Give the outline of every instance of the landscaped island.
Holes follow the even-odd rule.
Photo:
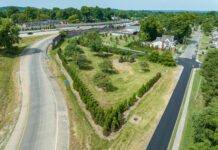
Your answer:
[[[123,116],[125,112],[139,100],[141,99],[146,92],[148,92],[161,77],[161,72],[163,72],[165,67],[156,62],[159,62],[165,65],[175,66],[175,63],[170,52],[166,51],[160,56],[156,50],[145,55],[137,55],[121,49],[103,44],[102,38],[109,36],[108,34],[100,34],[95,31],[84,33],[81,37],[70,39],[65,40],[64,46],[58,49],[58,55],[61,59],[63,65],[73,80],[73,88],[78,91],[81,98],[86,108],[90,113],[94,122],[103,128],[103,135],[107,136],[112,132],[116,132],[124,124],[125,120]],[[154,54],[158,55],[157,59],[161,60],[161,61],[149,59],[149,55],[152,59]],[[171,64],[165,63],[171,61]],[[122,38],[127,38],[124,35]],[[168,57],[171,59],[164,59]]]

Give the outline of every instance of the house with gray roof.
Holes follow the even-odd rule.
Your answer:
[[[157,37],[156,40],[155,40],[151,43],[151,47],[155,47],[159,49],[160,50],[165,49],[169,49],[174,52],[176,49],[175,45],[174,36],[170,35],[162,35],[162,37]]]

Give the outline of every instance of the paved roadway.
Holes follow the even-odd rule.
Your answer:
[[[172,150],[179,150],[179,148],[181,140],[184,127],[185,123],[186,117],[188,110],[189,103],[192,90],[192,86],[193,84],[196,71],[196,69],[197,68],[193,69],[193,71],[189,85],[187,94],[184,105],[182,112],[182,114],[180,120],[176,120],[179,122],[178,127],[176,133],[176,134],[173,145]]]
[[[12,149],[29,150],[68,150],[69,144],[69,130],[67,108],[62,94],[55,80],[52,76],[47,67],[45,57],[46,51],[49,44],[54,37],[49,37],[36,43],[24,52],[21,57],[20,70],[21,83],[22,87],[23,95],[23,102],[20,115],[17,124],[13,133],[5,149],[14,150]]]
[[[179,59],[178,57],[178,64],[185,66],[179,80],[173,93],[162,117],[151,139],[147,148],[147,150],[167,150],[171,137],[177,118],[179,112],[188,82],[192,69],[193,65],[197,68],[199,67],[199,63],[197,63],[193,57],[195,53],[196,48],[196,44],[197,44],[201,35],[200,31],[197,31],[193,37],[191,42],[184,53],[184,55],[183,53]]]
[[[19,36],[22,37],[34,36],[45,35],[52,34],[56,34],[60,31],[46,31],[48,32],[44,31],[40,31],[38,32],[31,32],[34,34],[29,35],[29,34],[26,33],[28,32],[24,33],[20,33]],[[28,31],[30,32],[32,31]]]

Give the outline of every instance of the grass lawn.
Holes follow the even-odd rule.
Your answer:
[[[127,42],[124,38],[120,39],[120,35],[116,36],[117,35],[110,35],[109,33],[107,37],[102,37],[104,43],[108,44],[112,46],[122,47],[126,48],[125,47],[127,48],[127,44],[131,43],[129,42],[137,41],[139,39],[138,36],[130,35],[129,37],[127,34]],[[118,44],[117,45],[115,38],[117,37],[119,40]],[[112,41],[110,40],[112,37]],[[123,35],[122,36],[123,38]]]
[[[140,101],[139,105],[129,114],[127,122],[121,130],[121,131],[118,136],[113,142],[111,146],[110,145],[111,149],[138,149],[138,150],[146,148],[153,134],[168,103],[174,88],[176,84],[177,80],[175,77],[178,72],[179,68],[180,67],[174,68],[169,69],[167,73],[162,73],[163,75],[161,79],[151,92],[144,97],[142,101]],[[140,118],[138,122],[134,122],[133,119],[136,115],[139,119]]]
[[[21,95],[19,95],[18,78],[17,72],[19,71],[19,55],[23,50],[25,48],[30,44],[35,41],[41,38],[46,37],[44,36],[34,36],[30,37],[26,37],[21,39],[20,43],[14,46],[18,46],[18,49],[14,48],[8,50],[1,48],[0,49],[0,134],[0,143],[4,143],[5,138],[12,126],[11,125],[17,122],[14,120],[16,120],[19,113],[18,105],[19,105],[21,99]]]
[[[206,55],[202,53],[202,50],[208,50],[208,51],[213,49],[215,48],[210,48],[210,47],[209,45],[211,40],[208,35],[207,37],[204,33],[201,40],[200,51],[198,55],[198,57],[199,61],[203,62],[204,58]]]
[[[201,45],[200,50],[204,50],[209,49],[210,46],[209,45],[211,38],[210,40],[209,36],[207,36],[204,34],[203,34],[201,42]]]
[[[59,69],[60,69],[57,64],[56,70],[60,73],[57,74],[56,79],[59,80],[59,85],[63,91],[64,95],[68,98],[66,98],[68,104],[70,119],[71,140],[70,141],[72,149],[102,149],[100,150],[109,149],[124,149],[128,150],[133,149],[145,149],[148,144],[159,121],[167,105],[174,88],[177,82],[177,78],[176,78],[179,68],[180,67],[172,68],[167,68],[167,72],[162,73],[162,77],[153,90],[142,99],[135,109],[131,111],[128,117],[127,121],[123,126],[118,135],[115,139],[108,141],[109,140],[104,140],[98,137],[89,123],[85,115],[81,110],[79,106],[75,97],[69,89],[69,85],[64,85],[64,78]],[[135,115],[141,119],[137,122],[133,122],[132,119]],[[52,50],[53,59],[56,52]],[[91,60],[93,56],[92,55],[87,58]],[[109,59],[115,58],[118,56],[114,56]],[[124,96],[129,93],[125,92]],[[134,66],[138,64],[130,64]],[[92,81],[89,81],[92,85]],[[137,68],[135,72],[137,73]]]
[[[136,93],[141,86],[153,77],[159,72],[164,72],[164,70],[167,70],[171,68],[163,66],[162,65],[148,62],[150,67],[151,72],[142,72],[139,64],[139,60],[136,61],[138,62],[132,63],[119,63],[118,61],[119,57],[118,55],[114,55],[108,58],[109,59],[113,62],[113,65],[115,69],[118,73],[113,74],[109,75],[113,85],[118,89],[112,92],[106,92],[96,86],[96,84],[93,80],[95,74],[100,71],[98,64],[100,64],[105,58],[100,57],[96,56],[96,52],[91,52],[88,48],[80,46],[83,50],[88,60],[92,61],[91,66],[94,68],[91,70],[81,70],[79,71],[79,75],[82,80],[86,85],[96,99],[99,101],[100,105],[106,108],[113,106],[117,103],[129,98],[134,94],[132,93]],[[62,50],[65,47],[67,42],[65,41],[62,45]]]

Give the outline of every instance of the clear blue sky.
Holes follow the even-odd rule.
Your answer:
[[[107,7],[122,9],[129,10],[129,9],[140,10],[189,10],[218,10],[218,0],[0,0],[0,7],[3,6],[29,6],[41,8],[43,7],[46,8],[50,8],[54,7],[65,8],[70,7],[79,8],[84,5],[88,6],[92,6]]]

